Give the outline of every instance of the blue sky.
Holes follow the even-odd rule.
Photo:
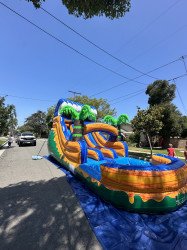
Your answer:
[[[0,96],[8,95],[5,102],[16,106],[19,125],[23,124],[25,118],[38,110],[46,111],[48,107],[56,103],[59,98],[67,98],[72,95],[67,90],[73,90],[89,96],[124,82],[125,79],[110,72],[89,61],[52,39],[0,5],[0,32],[1,36],[0,43]],[[131,11],[123,18],[112,20],[102,17],[96,17],[86,20],[69,15],[67,9],[58,0],[52,1],[46,0],[43,7],[98,45],[139,70],[146,72],[176,59],[187,54],[187,22],[186,18],[187,0],[160,0],[154,1],[146,0],[132,1]],[[53,19],[41,10],[37,10],[25,0],[1,0],[1,1],[74,48],[101,64],[129,78],[135,78],[139,73],[123,65],[89,44]],[[112,107],[116,108],[118,114],[127,113],[132,119],[137,111],[137,106],[147,108],[147,96],[143,93],[130,98],[125,97],[113,102]],[[104,93],[94,96],[101,97],[111,100],[145,88],[147,87],[134,82],[129,82]],[[162,79],[170,79],[176,76],[184,74],[185,70],[181,60],[166,67],[152,73],[153,76]],[[187,106],[187,89],[186,84],[187,76],[176,81],[178,89],[185,106]],[[174,102],[182,113],[186,114],[177,92]],[[155,80],[145,76],[137,80],[147,85]],[[28,97],[41,100],[33,100],[18,98],[11,96]]]

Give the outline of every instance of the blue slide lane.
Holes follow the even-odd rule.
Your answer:
[[[176,211],[162,215],[151,215],[131,213],[118,209],[100,199],[99,197],[92,192],[80,181],[69,172],[65,170],[55,161],[50,158],[46,157],[49,160],[64,172],[70,185],[81,205],[92,229],[104,250],[187,250],[187,203]]]

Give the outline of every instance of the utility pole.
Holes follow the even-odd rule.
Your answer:
[[[185,59],[187,56],[181,56],[181,60],[182,60],[185,68],[186,74],[187,72],[187,68],[186,64]]]
[[[71,91],[67,91],[73,94],[75,98],[76,95],[81,95],[81,93],[79,92],[73,91],[69,90]]]

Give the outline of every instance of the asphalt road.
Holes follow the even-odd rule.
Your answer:
[[[36,250],[39,249],[90,249],[101,249],[100,245],[92,231],[84,214],[74,194],[66,180],[65,174],[51,163],[45,159],[39,160],[31,160],[32,155],[36,155],[44,141],[38,139],[36,148],[33,146],[19,147],[14,142],[11,149],[6,149],[0,158],[0,250],[9,249],[19,250],[30,249]],[[41,155],[47,155],[47,144],[42,150]]]

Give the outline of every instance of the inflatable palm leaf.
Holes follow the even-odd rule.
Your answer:
[[[91,113],[92,115],[91,109],[89,105],[84,105],[81,110],[79,115],[79,119],[82,121],[86,121],[84,120],[89,119],[90,115]]]
[[[95,114],[91,112],[89,115],[89,120],[92,121],[96,121],[96,115]]]
[[[116,126],[117,125],[117,121],[116,120],[113,116],[109,115],[108,115],[104,117],[104,122],[111,125]]]
[[[117,124],[118,126],[124,124],[125,124],[129,121],[129,117],[125,114],[123,114],[119,116],[117,120]]]
[[[64,106],[64,107],[60,109],[59,113],[62,115],[64,115],[68,117],[72,117],[70,118],[74,120],[79,118],[79,115],[77,111],[72,107],[67,105],[68,106]]]

